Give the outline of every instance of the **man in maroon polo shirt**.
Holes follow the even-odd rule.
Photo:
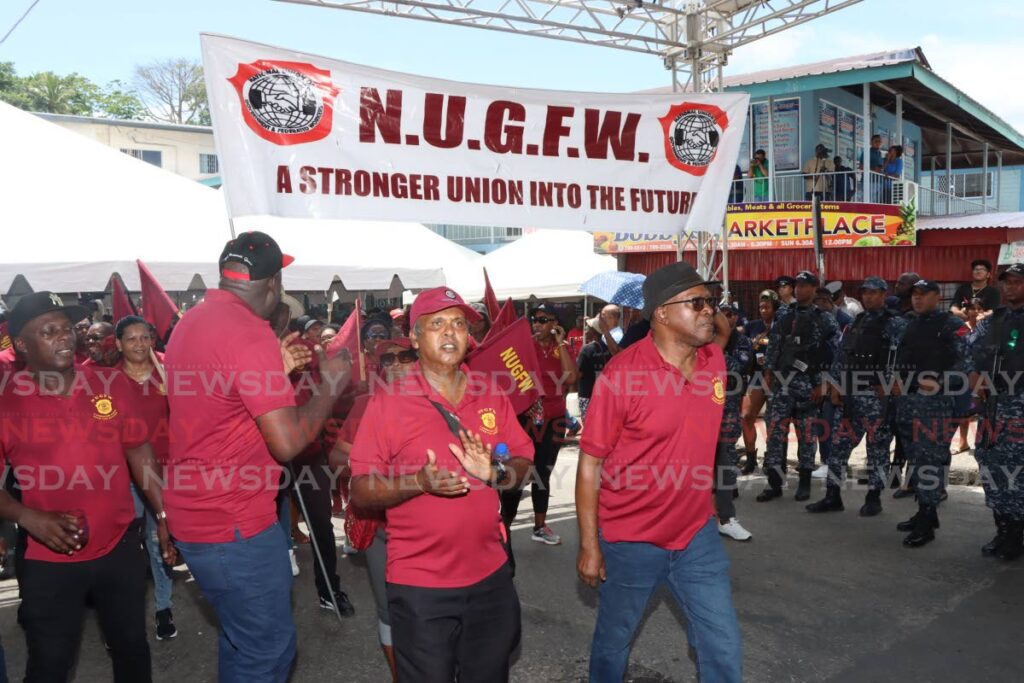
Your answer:
[[[21,603],[18,622],[24,627],[29,651],[25,681],[66,681],[72,672],[88,599],[94,604],[112,658],[114,681],[129,683],[151,681],[150,653],[145,630],[146,567],[130,484],[133,475],[159,519],[159,534],[165,560],[173,561],[156,471],[144,421],[136,416],[129,387],[119,373],[74,365],[75,337],[71,323],[86,315],[81,306],[64,306],[58,296],[44,291],[23,296],[11,313],[10,326],[15,345],[26,361],[25,369],[16,373],[0,395],[0,457],[10,467],[21,491],[21,502],[0,489],[0,517],[17,522],[30,536],[19,572]]]
[[[410,312],[412,342],[420,356],[415,370],[387,388],[378,388],[362,419],[350,454],[352,503],[363,509],[387,509],[387,587],[389,611],[399,682],[448,683],[454,680],[495,683],[508,680],[510,656],[520,637],[520,609],[506,552],[497,489],[514,488],[525,475],[533,458],[532,442],[519,425],[507,396],[491,392],[492,382],[471,378],[463,360],[468,348],[469,325],[479,315],[452,290],[443,287],[420,293]]]
[[[655,271],[644,281],[644,317],[651,321],[651,334],[615,356],[604,368],[588,408],[588,424],[581,443],[576,488],[580,544],[577,567],[581,581],[599,589],[599,607],[590,660],[591,683],[620,683],[627,667],[631,641],[651,596],[659,585],[665,583],[687,616],[689,640],[703,681],[741,681],[740,635],[732,603],[728,561],[717,531],[712,494],[716,445],[725,401],[725,365],[721,349],[713,343],[715,303],[706,280],[684,261]]]
[[[277,519],[275,501],[282,471],[279,462],[288,462],[298,455],[320,430],[332,406],[347,384],[350,363],[341,357],[320,360],[320,381],[303,407],[295,406],[295,393],[286,373],[310,359],[308,347],[293,345],[297,332],[279,342],[268,322],[281,300],[281,270],[292,261],[267,234],[247,231],[227,243],[219,260],[221,276],[219,289],[208,290],[203,303],[188,311],[177,326],[165,355],[170,413],[170,445],[166,499],[169,529],[199,586],[220,620],[219,677],[220,683],[281,682],[286,681],[297,649],[291,609],[292,574],[288,554],[289,543]]]

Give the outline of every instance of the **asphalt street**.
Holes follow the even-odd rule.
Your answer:
[[[741,477],[741,495],[737,503],[740,521],[755,535],[750,543],[725,542],[732,561],[734,599],[742,628],[744,677],[747,681],[1020,681],[1024,634],[1024,561],[1008,564],[980,556],[979,546],[991,537],[992,523],[980,487],[950,486],[950,499],[939,508],[941,524],[936,541],[921,549],[905,549],[894,526],[914,512],[913,501],[884,498],[884,513],[870,520],[857,517],[862,491],[846,492],[847,512],[812,516],[792,499],[794,481],[784,498],[762,505],[753,501],[764,480],[757,476]],[[565,539],[561,546],[548,546],[530,541],[531,511],[527,495],[513,535],[518,563],[517,584],[523,607],[523,641],[511,675],[516,683],[585,682],[590,639],[595,619],[596,592],[582,585],[574,575],[577,538],[573,501],[576,448],[563,450],[553,477],[553,499],[548,522]],[[298,549],[301,571],[294,584],[294,613],[299,635],[299,655],[292,682],[389,680],[376,641],[375,615],[364,562],[359,555],[340,560],[341,580],[356,606],[357,614],[340,625],[333,614],[318,608],[314,586],[312,549],[306,544]],[[180,635],[172,641],[156,642],[151,636],[155,681],[215,681],[217,637],[215,618],[185,570],[176,573],[173,607]],[[693,681],[697,676],[685,642],[684,618],[666,591],[658,592],[635,639],[629,681]],[[11,680],[20,680],[25,664],[24,636],[16,622],[17,595],[14,581],[0,583],[0,628]],[[111,668],[94,615],[88,618],[74,681],[87,682],[111,680]],[[821,482],[815,481],[815,498],[821,494]],[[341,519],[335,519],[340,545]]]

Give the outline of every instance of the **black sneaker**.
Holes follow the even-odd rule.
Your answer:
[[[338,610],[342,617],[350,617],[355,615],[355,610],[346,593],[339,590],[334,592],[334,600],[337,604]],[[334,605],[329,597],[319,596],[319,605],[321,609],[334,610]]]
[[[175,626],[171,609],[167,608],[156,612],[156,637],[158,641],[173,639],[177,634],[177,630]]]

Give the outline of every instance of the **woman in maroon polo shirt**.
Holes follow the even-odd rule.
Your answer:
[[[542,394],[539,407],[522,416],[521,424],[534,441],[534,463],[535,477],[531,485],[531,497],[534,513],[534,527],[531,540],[550,545],[561,544],[561,538],[545,523],[550,496],[550,478],[556,462],[566,428],[566,389],[578,381],[579,373],[575,359],[569,348],[564,328],[560,324],[554,309],[543,304],[531,312]],[[508,490],[502,496],[502,518],[509,529],[516,516],[521,498],[519,490]]]

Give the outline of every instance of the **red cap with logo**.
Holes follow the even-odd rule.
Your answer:
[[[433,313],[450,308],[458,308],[463,311],[468,322],[472,323],[480,320],[480,315],[470,306],[453,290],[447,287],[438,287],[420,292],[412,305],[410,315],[410,322],[414,324],[420,316]]]

